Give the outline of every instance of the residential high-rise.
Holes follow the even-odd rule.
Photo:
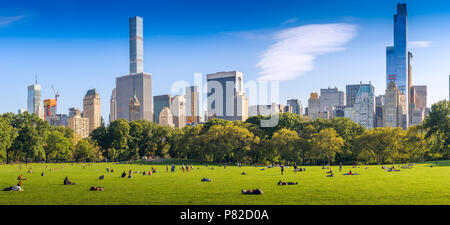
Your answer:
[[[354,107],[355,102],[357,93],[358,93],[359,89],[362,85],[370,85],[370,81],[369,84],[363,84],[361,81],[360,84],[356,84],[346,85],[346,106],[349,107]],[[372,85],[373,90],[375,91],[374,87]]]
[[[200,122],[200,118],[199,105],[200,104],[199,99],[199,95],[198,86],[188,86],[190,87],[186,87],[186,118],[188,123],[193,123],[195,124]]]
[[[186,104],[186,100],[184,95],[176,95],[171,98],[171,102],[170,103],[171,107],[171,111],[173,115],[173,122],[175,126],[175,127],[182,128],[186,126],[186,114],[185,116],[186,111],[185,104]]]
[[[165,107],[160,111],[158,121],[159,121],[158,124],[162,126],[166,126],[173,127],[175,126],[173,122],[173,118],[174,118],[170,108],[166,107]]]
[[[140,118],[140,107],[141,105],[138,98],[137,97],[135,93],[130,99],[129,102],[129,116],[128,121],[132,121],[139,120]]]
[[[383,108],[383,126],[385,127],[389,126],[390,127],[399,127],[406,128],[404,121],[406,118],[406,99],[396,86],[395,82],[390,82],[388,87],[385,93],[385,100]]]
[[[110,102],[110,108],[109,123],[110,123],[115,120],[116,120],[117,115],[116,110],[116,90],[115,87],[112,91]]]
[[[359,89],[355,100],[355,104],[354,108],[355,112],[355,118],[357,123],[369,129],[373,128],[375,125],[375,103],[376,105],[373,86],[369,84],[370,85],[362,85]]]
[[[376,96],[376,104],[375,121],[375,127],[383,127],[383,111],[384,99],[384,95],[378,95],[380,96]]]
[[[152,91],[151,74],[143,73],[143,21],[141,17],[130,18],[130,42],[129,40],[130,48],[130,74],[116,78],[116,119],[122,118],[127,120],[130,118],[129,111],[129,98],[136,97],[140,103],[140,110],[137,119],[142,119],[150,121],[153,121],[152,98]]]
[[[425,110],[427,105],[427,86],[425,85],[413,85],[415,86],[411,86],[410,98],[412,103],[414,104],[415,108],[420,108]]]
[[[142,73],[144,72],[143,67],[143,19],[140,17],[136,16],[129,19],[129,44],[130,46],[129,50],[130,70],[130,74],[137,74]]]
[[[208,117],[209,118],[216,118],[228,120],[238,120],[245,121],[248,117],[248,100],[245,94],[243,84],[243,74],[238,71],[232,71],[230,72],[220,72],[207,75]]]
[[[345,106],[345,95],[343,91],[339,91],[336,86],[335,88],[320,89],[320,98],[319,96],[320,104],[320,111],[323,112],[327,111],[330,107],[343,106]]]
[[[27,109],[30,114],[34,114],[33,113],[37,114],[38,112],[38,107],[41,101],[41,86],[37,84],[33,84],[28,86],[28,92]]]
[[[397,13],[394,17],[394,45],[386,48],[386,87],[388,87],[390,82],[395,82],[400,93],[405,96],[406,103],[409,103],[409,96],[408,83],[411,78],[407,77],[411,74],[409,70],[410,66],[410,60],[413,55],[408,52],[407,45],[408,40],[407,36],[408,30],[407,26],[408,22],[407,15],[407,8],[405,3],[399,3],[397,6]],[[408,125],[408,120],[406,117],[406,128]],[[407,110],[408,112],[408,104],[406,104]]]
[[[45,118],[52,116],[55,116],[57,113],[57,104],[56,99],[47,99],[45,100],[44,101],[44,114]]]
[[[160,124],[159,122],[159,118],[161,110],[166,107],[170,109],[171,109],[170,101],[171,97],[169,94],[165,94],[167,95],[162,95],[154,96],[153,99],[154,107],[153,105],[154,111],[154,122],[158,124]]]
[[[287,104],[291,106],[292,106],[292,113],[298,114],[299,115],[303,115],[303,107],[301,102],[300,99],[290,99],[292,100],[287,100]]]
[[[83,117],[82,118],[81,113],[79,109],[75,108],[70,108],[69,111],[68,123],[68,127],[72,129],[76,134],[82,136],[80,137],[85,138],[89,136],[89,118]]]
[[[89,133],[93,131],[95,129],[101,126],[101,117],[100,98],[98,93],[95,89],[91,89],[89,90],[88,90],[83,100],[83,117],[89,118]]]
[[[320,107],[320,103],[318,95],[318,93],[316,92],[310,94],[310,98],[308,100],[308,112],[307,114],[310,119],[314,120],[319,118]]]

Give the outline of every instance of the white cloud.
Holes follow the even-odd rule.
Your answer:
[[[432,41],[415,41],[411,42],[408,42],[409,46],[409,48],[423,48],[430,47],[432,45]]]
[[[26,17],[24,16],[26,15],[21,15],[17,16],[0,16],[0,28],[5,27],[11,24],[12,23],[13,23]]]
[[[263,80],[292,80],[306,72],[313,70],[315,58],[319,55],[344,50],[342,46],[348,42],[356,36],[356,26],[351,24],[338,23],[334,24],[317,24],[300,26],[283,30],[276,33],[275,38],[277,42],[264,51],[260,57],[260,62],[256,65],[261,71],[258,79]]]
[[[282,25],[293,23],[299,19],[297,18],[292,18],[288,20],[287,20],[282,23]]]

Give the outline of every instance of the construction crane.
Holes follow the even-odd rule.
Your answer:
[[[55,95],[55,99],[57,103],[57,101],[59,96],[60,96],[58,91],[55,91],[55,89],[53,85],[51,85],[51,87]]]

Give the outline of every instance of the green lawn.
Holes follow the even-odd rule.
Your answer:
[[[30,164],[19,169],[19,165],[0,165],[0,189],[17,184],[16,178],[21,174],[30,180],[24,181],[24,192],[0,191],[0,204],[107,204],[139,204],[162,205],[193,204],[211,204],[215,205],[226,204],[302,204],[413,204],[450,204],[450,161],[441,161],[438,166],[433,162],[418,164],[412,169],[403,169],[399,172],[387,172],[379,166],[370,166],[367,170],[365,165],[355,169],[345,165],[342,172],[338,173],[338,166],[332,167],[335,172],[335,177],[326,177],[326,170],[322,170],[320,166],[307,166],[305,172],[294,173],[292,167],[286,168],[284,176],[280,172],[280,168],[242,167],[229,166],[225,169],[216,165],[207,167],[195,164],[193,171],[183,173],[178,166],[175,173],[166,173],[164,164],[155,166],[159,172],[150,176],[143,176],[142,171],[151,169],[151,165],[100,163],[95,163],[83,169],[84,164]],[[242,195],[240,190],[250,188],[261,188],[265,194],[258,196]],[[120,177],[121,172],[130,170],[142,172],[134,175],[132,179]],[[279,180],[299,182],[299,185],[285,186],[280,186],[276,184]],[[105,191],[101,192],[88,190],[92,185],[100,185],[105,187]],[[361,173],[361,176],[348,176],[340,175],[349,170]],[[63,185],[64,176],[69,176],[76,185]],[[211,178],[213,182],[200,182],[203,177]],[[106,173],[106,167],[114,168],[114,173]],[[27,173],[28,167],[32,167],[33,174]],[[106,176],[104,180],[97,179],[102,174]],[[49,168],[59,168],[58,170],[49,172]],[[45,176],[41,178],[41,171],[45,171]],[[239,175],[244,171],[249,175]]]

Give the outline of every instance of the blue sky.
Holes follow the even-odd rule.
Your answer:
[[[277,71],[269,54],[277,54],[287,49],[297,56],[285,77],[280,73],[271,74],[270,78],[283,77],[280,83],[280,100],[283,104],[289,98],[300,98],[305,107],[310,93],[324,88],[336,86],[345,91],[345,85],[371,81],[377,95],[385,93],[385,47],[393,43],[393,19],[398,1],[387,0],[369,1],[352,1],[348,0],[332,1],[319,0],[311,1],[233,1],[108,1],[0,1],[0,112],[16,112],[20,108],[26,108],[27,85],[32,84],[36,74],[43,89],[43,98],[53,98],[52,84],[60,93],[58,113],[67,113],[69,107],[82,108],[82,99],[88,89],[97,88],[102,100],[102,116],[107,120],[109,112],[109,100],[116,77],[128,74],[128,18],[136,15],[144,18],[144,70],[153,75],[153,95],[168,94],[172,83],[178,80],[193,82],[193,74],[198,71],[204,75],[220,71],[237,70],[243,72],[246,81],[264,78],[264,72]],[[424,1],[408,0],[410,50],[413,54],[413,84],[428,85],[428,105],[439,100],[448,98],[448,76],[450,72],[450,2],[446,0]],[[290,46],[300,43],[316,42],[321,40],[316,49],[304,49],[305,46]],[[295,36],[303,32],[311,32],[307,37]]]

